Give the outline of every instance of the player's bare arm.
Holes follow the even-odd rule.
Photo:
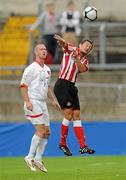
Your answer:
[[[81,63],[80,59],[80,55],[79,55],[77,50],[75,50],[74,52],[73,50],[73,55],[75,58],[79,72],[81,73],[87,71],[87,70],[86,66]]]
[[[66,48],[68,45],[68,43],[60,36],[56,34],[55,33],[54,37],[57,41],[58,44],[64,48]]]
[[[59,111],[61,110],[61,108],[54,94],[51,86],[49,84],[48,91],[48,96],[50,100],[52,105]]]
[[[21,91],[22,95],[23,98],[26,103],[26,106],[28,110],[32,111],[33,110],[33,106],[29,98],[28,93],[28,88],[26,87],[21,87]]]

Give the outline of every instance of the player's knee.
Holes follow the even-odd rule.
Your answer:
[[[46,132],[46,137],[47,139],[50,135],[50,132],[48,132],[50,131]]]
[[[79,120],[80,119],[80,115],[74,115],[73,118],[73,120]]]
[[[37,131],[38,136],[42,138],[48,138],[50,134],[50,129],[45,127],[45,129],[44,127],[41,131]]]
[[[39,131],[37,131],[36,134],[38,136],[41,138],[43,138],[43,133],[42,133]]]
[[[65,114],[65,118],[70,121],[72,120],[72,115],[70,114],[66,115]]]
[[[46,131],[44,130],[40,131],[37,131],[36,134],[41,138],[45,138],[46,136]]]
[[[45,138],[48,138],[50,135],[50,129],[48,128],[46,128],[46,133]]]
[[[72,118],[72,111],[66,111],[65,113],[65,117],[67,120],[71,120]]]
[[[74,111],[73,114],[73,120],[79,120],[80,118],[80,111],[78,110],[76,111]]]

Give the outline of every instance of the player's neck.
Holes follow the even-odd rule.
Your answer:
[[[85,53],[81,52],[80,51],[80,56],[83,57],[87,56],[86,55]]]
[[[44,60],[39,58],[36,58],[35,62],[37,62],[40,66],[44,67]]]

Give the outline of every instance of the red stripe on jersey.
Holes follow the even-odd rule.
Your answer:
[[[69,55],[65,55],[65,56],[62,61],[62,65],[60,69],[60,70],[59,78],[63,78],[62,77],[65,72],[69,61],[69,57],[71,57]],[[64,60],[64,58],[65,58],[65,59]]]
[[[67,49],[66,49],[65,48],[64,53],[69,53],[70,55],[71,51]]]
[[[74,62],[72,70],[70,74],[69,80],[70,82],[73,78],[76,68],[77,68],[75,63]],[[75,80],[76,82],[76,79]]]
[[[84,64],[86,68],[86,71],[88,71],[89,67],[88,68],[89,63],[87,59],[85,58],[83,58],[81,62],[82,62],[83,66]]]
[[[68,79],[66,78],[70,68],[70,64],[65,74],[64,79]]]

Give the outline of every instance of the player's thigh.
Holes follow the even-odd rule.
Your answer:
[[[49,126],[45,126],[45,128],[47,139],[49,137],[50,133],[50,127]]]
[[[80,110],[80,104],[78,95],[78,91],[76,87],[74,87],[72,96],[73,104],[73,110]]]
[[[41,121],[44,125],[48,127],[49,125],[50,127],[50,119],[48,110],[47,105],[47,103],[45,101],[42,105],[42,109],[44,116],[42,117],[42,121]]]
[[[29,119],[33,125],[44,125],[49,126],[50,124],[48,111],[46,102],[44,101],[38,101],[32,100],[33,107],[33,111],[30,111],[25,108],[25,114],[28,120]]]
[[[40,117],[36,117],[34,120],[34,121],[31,122],[37,125],[41,125],[50,126],[50,122],[48,110],[47,105],[45,101],[43,101],[39,104],[40,106],[40,108],[42,113]]]
[[[69,92],[69,88],[67,82],[66,82],[62,80],[58,80],[55,85],[54,88],[54,92],[60,105],[62,109],[67,108],[67,107],[70,108],[72,107],[72,101],[71,96]]]
[[[40,102],[35,100],[31,100],[33,106],[33,110],[32,111],[27,109],[26,104],[25,102],[24,105],[24,109],[25,115],[27,119],[31,120],[32,118],[33,116],[33,118],[41,114],[42,114],[42,110],[41,107]]]

